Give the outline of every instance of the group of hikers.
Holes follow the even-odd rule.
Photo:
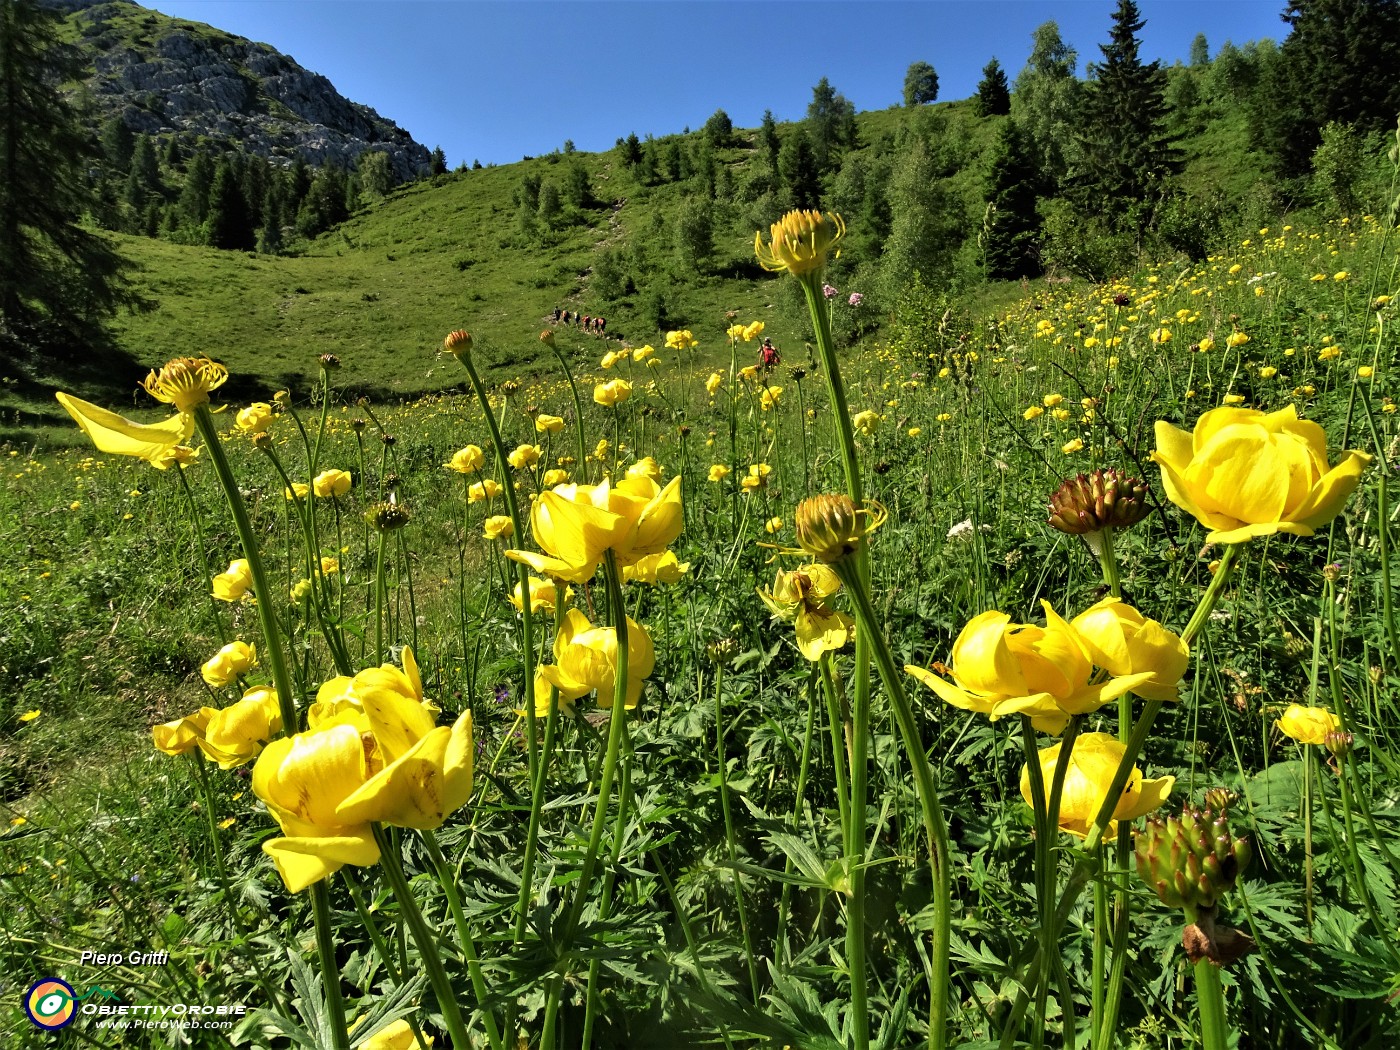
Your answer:
[[[575,324],[585,330],[601,335],[606,335],[606,319],[600,316],[589,315],[556,307],[553,312],[553,320],[555,324]]]

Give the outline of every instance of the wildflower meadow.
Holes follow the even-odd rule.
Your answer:
[[[0,503],[0,660],[4,673],[0,909],[5,1045],[390,1048],[944,1048],[1393,1047],[1399,1040],[1400,615],[1396,615],[1397,243],[1392,216],[1263,229],[1199,264],[1172,259],[1101,285],[1038,282],[995,313],[946,312],[935,341],[846,336],[863,291],[825,283],[848,228],[835,212],[793,211],[754,239],[757,263],[804,296],[811,341],[757,316],[723,316],[597,357],[523,317],[518,341],[548,368],[502,378],[482,373],[471,317],[444,311],[437,355],[469,391],[386,405],[341,394],[336,356],[306,347],[307,381],[260,403],[229,400],[220,356],[152,360],[140,410],[58,395],[88,444],[80,450],[5,449]],[[786,349],[780,364],[757,355],[765,335]]]

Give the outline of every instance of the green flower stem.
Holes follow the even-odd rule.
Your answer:
[[[830,319],[821,298],[822,272],[818,269],[798,277],[807,302],[828,387],[849,498],[858,509],[864,506],[864,497],[849,410],[831,332]],[[851,765],[851,803],[847,827],[846,856],[859,859],[865,856],[867,785],[868,727],[872,631],[857,631],[853,669]],[[847,961],[852,977],[851,1008],[854,1050],[866,1050],[869,1043],[865,933],[864,866],[857,863],[850,876],[850,895],[847,905]],[[855,554],[855,578],[868,587],[871,577],[868,549],[863,541]],[[946,1009],[946,1002],[933,1003],[934,1015],[941,1015]],[[935,932],[935,954],[940,936]]]
[[[1091,879],[1100,874],[1101,866],[1097,859],[1096,851],[1157,715],[1163,706],[1163,701],[1147,700],[1141,716],[1134,725],[1122,759],[1093,823],[1081,846],[1080,855],[1062,891],[1053,918],[1055,940]],[[1233,566],[1244,544],[1227,545],[1217,569],[1181,635],[1182,640],[1189,646],[1204,628],[1227,584]],[[1029,1001],[1024,980],[1004,1026],[1001,1046],[1012,1046]],[[1028,967],[1027,982],[1031,971],[1038,973],[1045,963],[1039,948]]]
[[[575,410],[575,422],[579,477],[580,482],[586,482],[587,454],[582,403],[569,364],[552,339],[545,341],[558,360],[568,383]]]
[[[220,612],[218,599],[213,596],[212,587],[213,574],[207,558],[205,543],[200,514],[194,496],[184,472],[185,468],[176,465],[174,469],[185,498],[195,539],[196,552],[202,569],[206,592],[210,603],[213,622],[221,644],[227,644],[229,639]]]
[[[541,756],[532,785],[531,807],[521,871],[521,886],[517,904],[514,932],[514,942],[517,946],[524,941],[530,904],[533,897],[533,871],[538,849],[539,830],[544,802],[548,768],[551,758],[558,719],[558,688],[551,685],[549,714],[546,720]],[[533,703],[533,688],[523,703]]]
[[[1390,650],[1391,670],[1400,665],[1400,629],[1397,625],[1393,599],[1394,589],[1390,559],[1389,530],[1389,515],[1387,487],[1389,465],[1384,443],[1376,428],[1375,421],[1368,398],[1360,398],[1371,436],[1377,462],[1378,480],[1376,494],[1377,550],[1382,579],[1381,596],[1383,619]]]
[[[801,826],[801,816],[806,800],[805,791],[810,767],[811,747],[815,733],[817,704],[816,699],[819,671],[815,663],[810,669],[807,686],[808,712],[807,723],[803,741],[791,820],[792,834],[798,834]],[[785,957],[790,958],[787,939],[785,935],[793,888],[792,883],[784,882],[781,891],[776,929],[776,936]],[[792,856],[785,857],[784,876],[791,875],[794,865]]]
[[[1202,1050],[1227,1050],[1228,1038],[1224,997],[1219,975],[1219,968],[1208,959],[1204,958],[1193,964],[1201,1028]]]
[[[667,891],[693,961],[696,977],[702,991],[708,996],[713,997],[713,991],[707,978],[692,924],[677,894],[673,883],[659,859],[659,853],[652,853],[652,862]],[[733,1045],[728,1032],[728,1028],[723,1020],[717,1018],[721,1037],[728,1050],[733,1050]]]
[[[1108,886],[1101,877],[1094,883],[1094,913],[1091,970],[1091,1047],[1096,1050],[1107,1045],[1103,1039],[1109,1034],[1104,1032],[1101,1023],[1105,1011],[1106,989],[1105,965],[1107,949],[1105,942],[1105,933],[1109,925]],[[1102,844],[1097,862],[1102,865]]]
[[[612,897],[616,884],[616,872],[621,856],[632,798],[631,777],[633,754],[630,739],[624,736],[624,750],[619,787],[619,804],[614,826],[608,868],[604,875],[598,910],[599,923],[609,918]],[[582,1050],[590,1050],[597,1007],[600,1001],[598,983],[602,960],[596,956],[590,961],[587,974],[584,1024],[580,1046]]]
[[[314,580],[320,576],[319,565],[319,542],[314,532],[314,511],[310,500],[302,500],[293,496],[292,502],[301,528],[306,551],[308,575]],[[313,586],[311,599],[312,607],[339,674],[353,676],[354,670],[342,640],[330,630],[322,611],[322,596],[319,588]],[[274,450],[269,446],[264,452],[281,479],[287,491],[292,491],[292,483]]]
[[[335,937],[330,913],[329,896],[326,880],[322,879],[314,883],[309,889],[315,922],[317,945],[325,999],[326,1013],[334,1050],[349,1050],[350,1045],[341,986],[341,977],[335,953]]]
[[[347,869],[342,869],[345,885],[350,895],[363,928],[367,931],[375,950],[391,979],[397,984],[402,984],[402,971],[393,958],[390,948],[367,906],[358,884]],[[406,1019],[413,1033],[418,1050],[429,1050],[430,1045],[424,1035],[416,1018],[411,1015]]]
[[[251,934],[245,923],[232,889],[219,835],[216,801],[209,778],[208,763],[203,754],[197,749],[189,753],[197,771],[218,883],[243,949],[254,969],[259,987],[279,1011],[286,1011],[283,997],[270,981],[262,963],[261,955],[251,947]]]
[[[491,410],[490,401],[470,354],[465,352],[457,357],[466,371],[479,405],[487,423],[490,439],[495,452],[497,470],[502,480],[501,491],[513,528],[513,535],[517,542],[524,543],[525,532],[512,479],[507,453],[498,423]],[[521,642],[523,686],[522,695],[532,696],[534,676],[533,631],[533,615],[529,598],[528,565],[516,562],[516,575],[523,599],[521,612],[522,632]],[[536,719],[533,701],[522,705],[526,713],[528,766],[532,782],[536,775],[539,763]],[[582,420],[581,415],[578,421],[581,436]],[[574,393],[576,408],[578,403],[576,389]]]
[[[801,379],[795,379],[797,390],[801,440],[801,450],[803,466],[803,481],[802,494],[804,498],[811,494],[810,475],[810,462],[808,446],[808,430],[804,396]]]
[[[719,789],[725,826],[727,858],[730,864],[730,876],[733,880],[737,912],[745,948],[746,960],[750,978],[753,1004],[760,1003],[760,988],[758,971],[744,897],[743,884],[736,866],[737,855],[733,814],[728,792],[727,760],[724,742],[725,730],[722,699],[724,676],[722,663],[717,664],[714,684],[716,753],[718,767]]]
[[[311,456],[309,466],[309,475],[314,478],[317,474],[321,451],[326,429],[328,411],[331,395],[328,369],[322,368],[320,373],[321,385],[321,410],[316,440]]]
[[[264,639],[264,651],[277,691],[284,732],[295,733],[297,725],[296,697],[277,625],[271,590],[258,546],[257,538],[230,464],[220,442],[214,421],[206,403],[196,407],[194,414],[195,424],[208,450],[217,476],[226,498],[252,577],[258,615]]]
[[[494,1015],[487,1007],[487,987],[458,890],[456,874],[446,859],[432,830],[424,830],[421,835],[445,896],[458,933],[459,941],[482,1018],[493,1050],[504,1050],[506,1044],[500,1034]]]
[[[834,778],[840,824],[843,832],[843,844],[849,822],[849,796],[846,784],[847,756],[843,741],[842,730],[845,720],[843,716],[841,698],[837,688],[832,670],[830,653],[824,651],[818,661],[823,689],[828,708],[828,718]]]
[[[373,833],[381,852],[381,865],[418,952],[423,967],[436,996],[453,1048],[470,1048],[472,1044],[462,1017],[456,995],[438,952],[435,934],[428,926],[417,903],[403,868],[398,846],[386,827],[376,823],[372,825]],[[492,1043],[499,1050],[499,1042]]]
[[[384,660],[384,610],[386,583],[386,554],[388,534],[387,530],[379,529],[374,586],[374,599],[375,605],[374,616],[375,638],[374,665],[382,664]]]
[[[616,639],[615,686],[604,762],[598,785],[598,797],[585,856],[565,927],[565,942],[571,939],[580,919],[588,889],[594,873],[605,826],[609,798],[625,731],[627,679],[629,656],[625,607],[621,593],[621,576],[613,550],[609,549],[605,555],[605,575],[609,606]]]
[[[931,962],[929,1045],[934,1050],[947,1046],[948,996],[950,981],[951,905],[951,860],[947,828],[935,780],[917,724],[903,688],[903,679],[893,660],[856,562],[847,558],[832,566],[853,598],[857,616],[857,637],[867,638],[898,725],[914,776],[928,844],[933,885],[933,940]],[[853,787],[853,825],[856,793]]]

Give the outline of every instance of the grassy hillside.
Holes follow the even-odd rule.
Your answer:
[[[717,191],[711,202],[699,177],[670,174],[647,184],[623,164],[620,149],[597,154],[554,154],[499,167],[459,172],[406,186],[356,213],[348,222],[282,256],[229,252],[137,237],[119,237],[121,248],[139,266],[138,284],[155,308],[116,319],[115,339],[130,357],[75,377],[50,375],[41,365],[0,390],[0,413],[10,425],[66,424],[50,397],[59,385],[103,401],[125,396],[150,365],[181,354],[209,353],[228,364],[240,398],[309,386],[320,353],[340,355],[347,389],[377,398],[405,397],[458,385],[460,377],[436,363],[432,354],[447,330],[470,328],[489,367],[531,374],[554,367],[536,338],[556,307],[608,317],[609,345],[658,343],[670,328],[690,328],[700,341],[700,364],[711,354],[728,358],[723,338],[728,310],[801,335],[806,329],[803,308],[791,287],[772,280],[752,259],[752,233],[777,217],[786,203],[773,187],[753,131],[738,131],[729,147],[714,151]],[[992,313],[1016,292],[980,281],[975,234],[981,228],[986,160],[1002,117],[977,117],[970,100],[909,109],[900,107],[858,115],[859,146],[847,155],[886,175],[917,142],[932,153],[950,229],[963,246],[945,273],[923,276],[933,288],[957,286],[973,313]],[[1238,197],[1259,181],[1258,163],[1247,155],[1245,126],[1238,120],[1211,120],[1183,144],[1190,161],[1183,180],[1192,192]],[[843,290],[866,294],[866,335],[893,316],[907,275],[886,273],[867,217],[848,214],[853,231],[829,278]],[[549,221],[522,220],[521,188],[527,181],[562,187],[575,167],[585,172],[589,195],[581,206],[565,202]],[[698,202],[709,209],[712,252],[699,261],[678,246],[680,224]],[[559,344],[575,360],[595,359],[605,348],[598,336],[561,330]],[[689,159],[702,148],[698,132],[656,140],[658,155],[679,148]],[[829,199],[840,196],[842,175],[832,171],[824,181]],[[601,265],[613,271],[605,285],[594,271]],[[791,343],[783,348],[790,359],[803,349]]]

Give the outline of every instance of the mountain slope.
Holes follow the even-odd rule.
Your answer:
[[[430,152],[401,128],[372,109],[342,97],[325,77],[310,71],[274,48],[198,23],[172,18],[125,0],[39,0],[64,14],[67,39],[80,48],[92,71],[84,86],[99,122],[119,116],[132,131],[166,138],[176,133],[190,140],[200,136],[237,146],[256,155],[287,160],[300,156],[313,166],[331,162],[350,167],[361,152],[371,148],[388,153],[397,178],[407,180],[428,172]]]

